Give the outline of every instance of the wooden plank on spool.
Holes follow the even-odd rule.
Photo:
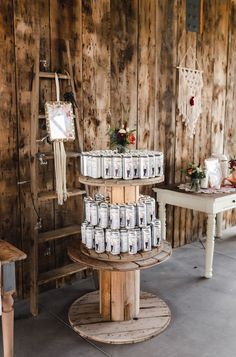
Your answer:
[[[139,196],[139,187],[137,186],[134,186],[130,187],[125,187],[124,190],[124,202],[130,203],[135,202],[138,200]]]
[[[111,203],[115,203],[113,204],[120,203],[118,204],[126,202],[125,200],[124,191],[124,187],[122,186],[118,186],[120,187],[112,187],[111,190]]]
[[[91,256],[86,255],[81,251],[80,247],[80,243],[76,242],[68,248],[68,254],[71,259],[75,262],[79,262],[85,265],[92,267],[97,270],[121,271],[122,272],[128,271],[137,270],[141,269],[141,264],[142,260],[132,261],[124,261],[120,259],[117,262],[113,261],[103,261],[95,258]],[[150,259],[154,259],[152,261],[153,264],[148,264],[148,266],[153,266],[161,263],[166,260],[170,257],[172,253],[172,249],[170,243],[164,241],[162,250],[157,252],[157,254],[151,258],[147,258],[150,263]],[[147,259],[145,257],[143,260],[144,262]],[[145,262],[144,265],[145,267]]]
[[[99,274],[100,280],[99,278],[100,290],[100,312],[104,320],[107,321],[111,320],[111,272],[109,271],[100,271]]]
[[[120,179],[95,179],[93,178],[80,175],[79,180],[82,183],[86,185],[99,186],[108,187],[127,186],[131,187],[132,186],[153,185],[158,183],[162,183],[164,180],[164,176],[154,177],[155,178],[141,179],[126,180]],[[136,189],[136,195],[139,194],[138,191],[138,186]]]
[[[127,275],[125,275],[129,273],[117,272],[111,272],[111,287],[110,291],[111,297],[111,320],[114,321],[123,321],[125,317],[124,314],[124,289],[126,285],[126,281]],[[132,294],[134,293],[132,290]]]

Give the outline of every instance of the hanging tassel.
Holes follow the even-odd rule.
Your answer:
[[[53,142],[54,154],[55,176],[56,186],[56,190],[58,198],[58,204],[61,205],[66,201],[68,196],[67,192],[66,183],[66,154],[63,141],[55,141]]]

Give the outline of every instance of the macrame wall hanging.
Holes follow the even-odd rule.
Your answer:
[[[56,190],[58,198],[58,204],[62,205],[66,201],[68,194],[67,195],[66,176],[66,154],[64,146],[64,141],[71,141],[75,140],[75,132],[73,111],[72,104],[68,102],[64,102],[60,101],[60,93],[58,76],[55,72],[56,94],[56,102],[45,102],[45,108],[47,129],[49,136],[49,140],[53,143],[54,159],[55,174]]]
[[[182,117],[183,122],[185,122],[188,137],[192,138],[195,133],[195,129],[197,121],[202,111],[201,100],[201,93],[203,85],[203,71],[201,70],[196,57],[192,48],[190,47],[181,61],[179,66],[177,68],[179,71],[178,101],[178,106],[179,112]],[[189,68],[182,66],[185,58],[188,54],[191,50],[195,60],[195,62],[200,69]]]

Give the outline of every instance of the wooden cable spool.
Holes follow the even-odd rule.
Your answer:
[[[150,252],[141,252],[133,256],[126,254],[121,254],[117,257],[110,254],[98,254],[94,251],[88,249],[82,245],[75,244],[68,249],[68,253],[71,259],[75,262],[82,263],[99,271],[100,283],[100,293],[95,292],[86,295],[76,301],[71,307],[69,311],[69,320],[74,330],[84,337],[101,342],[118,344],[139,342],[150,338],[158,334],[166,328],[170,321],[171,315],[169,308],[162,300],[152,294],[142,293],[140,298],[140,270],[157,265],[165,261],[171,256],[172,250],[170,244],[164,240],[159,248],[155,248]],[[159,183],[163,181],[164,177],[158,177],[144,180],[140,179],[136,180],[112,180],[96,179],[80,176],[79,181],[86,185],[102,187],[109,188],[110,202],[119,204],[126,202],[134,202],[138,200],[139,196],[139,186]],[[147,309],[152,305],[152,311]]]

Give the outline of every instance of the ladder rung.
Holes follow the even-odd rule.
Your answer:
[[[87,267],[79,263],[73,263],[62,267],[51,270],[47,272],[43,273],[39,275],[38,285],[46,284],[47,283],[76,273],[87,269]]]
[[[39,201],[41,202],[49,200],[56,199],[57,197],[57,195],[55,191],[49,191],[45,192],[42,192],[38,194]],[[77,195],[82,195],[86,194],[86,191],[84,190],[78,189],[75,189],[68,191],[68,197],[79,196]]]
[[[55,73],[53,72],[39,72],[39,77],[42,78],[55,79]],[[71,77],[70,76],[65,74],[57,73],[59,79],[71,79]]]
[[[44,160],[49,160],[54,158],[54,156],[53,152],[48,152],[42,153],[44,152],[40,152],[35,155],[40,156],[41,154]],[[80,153],[78,152],[66,152],[67,159],[68,158],[76,158],[80,156]]]
[[[53,230],[44,232],[43,233],[39,233],[38,242],[39,243],[43,243],[45,242],[63,238],[74,235],[80,233],[81,229],[79,225],[74,225],[66,227],[65,227],[58,229]]]

